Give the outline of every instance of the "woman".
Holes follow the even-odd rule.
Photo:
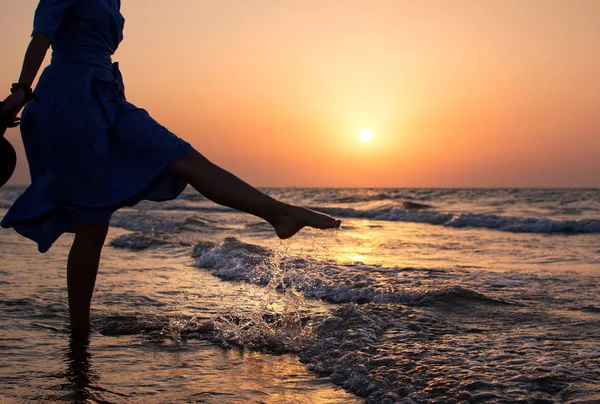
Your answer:
[[[67,280],[71,329],[74,334],[86,335],[89,331],[90,305],[100,258],[111,215],[119,208],[133,205],[142,200],[164,201],[176,198],[188,184],[214,202],[258,216],[271,224],[280,238],[289,238],[305,226],[324,228],[339,227],[340,221],[314,211],[280,202],[262,193],[228,172],[210,162],[187,143],[160,125],[143,110],[126,101],[122,79],[117,63],[112,63],[111,57],[123,38],[124,19],[120,13],[120,0],[41,0],[35,12],[32,39],[26,52],[20,79],[14,84],[2,113],[9,113],[17,121],[16,115],[25,103],[21,121],[21,131],[30,170],[32,183],[8,211],[1,224],[37,242],[39,251],[44,253],[63,232],[75,232],[75,237],[67,261]],[[31,88],[49,46],[53,49],[51,64],[43,72],[35,89],[36,101]]]

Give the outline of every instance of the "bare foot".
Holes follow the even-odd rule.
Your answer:
[[[341,224],[341,220],[337,220],[332,217],[306,208],[295,206],[289,206],[286,212],[279,214],[274,220],[270,222],[275,229],[277,236],[282,239],[286,239],[291,237],[304,227],[307,226],[319,229],[339,228]]]

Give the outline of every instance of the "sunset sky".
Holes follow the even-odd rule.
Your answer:
[[[148,110],[156,120],[189,142],[210,159],[256,186],[363,187],[527,187],[600,186],[600,0],[477,0],[413,1],[391,0],[122,0],[122,13],[126,19],[124,40],[113,59],[120,62],[129,101]],[[2,63],[0,67],[0,88],[4,85],[6,96],[11,83],[17,80],[31,29],[36,0],[2,1],[0,16]],[[20,162],[11,184],[28,184],[29,174],[18,131],[12,129],[8,137],[20,151]],[[371,129],[373,139],[364,143],[358,136],[362,129]]]

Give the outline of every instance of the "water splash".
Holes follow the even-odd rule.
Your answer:
[[[289,251],[291,243],[290,239],[281,241],[280,246],[273,254],[263,260],[265,265],[264,271],[256,271],[250,283],[261,283],[268,278],[263,294],[254,296],[258,299],[250,312],[244,312],[242,302],[236,301],[227,308],[212,318],[216,334],[215,339],[224,346],[236,345],[253,349],[264,350],[271,352],[298,352],[307,348],[314,341],[313,319],[309,312],[307,302],[294,281],[294,277],[287,274],[292,271]]]

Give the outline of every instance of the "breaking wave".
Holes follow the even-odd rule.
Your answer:
[[[436,212],[423,209],[408,209],[393,204],[389,204],[378,208],[365,210],[349,208],[315,207],[313,209],[338,217],[361,218],[376,220],[432,224],[455,228],[482,228],[517,233],[570,233],[574,234],[589,233],[600,233],[600,220],[595,219],[585,220],[555,220],[540,218],[505,216],[490,214],[462,213],[460,214]]]
[[[426,290],[407,287],[403,274],[414,275],[416,271],[412,268],[397,268],[388,270],[366,265],[345,265],[308,259],[300,257],[289,257],[284,260],[277,260],[274,266],[275,252],[265,247],[242,242],[235,238],[230,237],[217,244],[202,242],[196,245],[192,254],[198,267],[210,269],[214,275],[229,281],[242,281],[266,286],[277,275],[284,273],[282,284],[286,286],[292,286],[306,297],[318,299],[333,303],[389,303],[424,304],[442,300],[449,301],[462,301],[509,304],[506,300],[493,298],[465,288],[443,286]],[[432,287],[436,282],[437,276],[433,275],[429,277]],[[428,273],[427,268],[416,272]]]

